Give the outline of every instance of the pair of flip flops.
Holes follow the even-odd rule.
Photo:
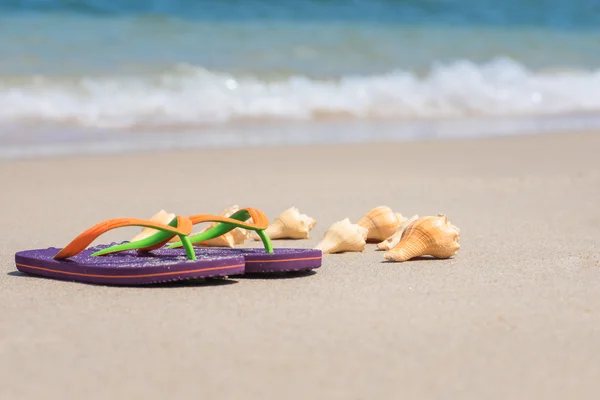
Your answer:
[[[319,250],[296,248],[273,248],[271,241],[264,231],[268,225],[268,220],[264,213],[254,208],[245,208],[236,212],[229,217],[201,214],[187,217],[177,216],[166,225],[146,220],[127,218],[113,219],[97,224],[79,235],[62,249],[54,248],[28,250],[15,253],[16,268],[23,273],[65,280],[89,283],[117,285],[139,285],[202,278],[228,276],[249,273],[268,273],[312,270],[321,266],[323,253]],[[255,231],[262,241],[264,248],[218,248],[196,247],[192,245],[218,237],[238,227]],[[100,236],[113,229],[129,226],[147,227],[158,231],[142,240],[87,247]],[[217,222],[215,226],[201,233],[190,236],[194,225],[206,222]],[[170,243],[176,235],[180,241]],[[252,223],[246,223],[251,217]]]

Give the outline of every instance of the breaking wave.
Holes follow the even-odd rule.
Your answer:
[[[130,76],[0,78],[0,123],[46,122],[105,129],[155,129],[197,127],[233,122],[256,121],[306,121],[328,119],[399,120],[397,121],[484,116],[557,115],[567,113],[600,113],[600,70],[533,71],[510,59],[497,59],[485,64],[476,64],[467,60],[434,66],[422,76],[410,71],[397,70],[380,76],[350,76],[329,80],[317,80],[302,76],[292,76],[282,79],[267,79],[250,76],[236,76],[188,65],[178,66],[162,74]]]

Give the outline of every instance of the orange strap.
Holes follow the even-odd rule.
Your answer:
[[[138,249],[142,251],[150,251],[161,247],[167,243],[171,238],[177,235],[189,235],[193,228],[192,222],[188,217],[177,216],[177,229],[171,226],[153,222],[152,221],[130,218],[121,218],[108,220],[98,224],[90,228],[78,236],[54,256],[54,259],[60,260],[71,257],[80,253],[88,247],[96,238],[110,230],[122,227],[131,226],[138,226],[158,229],[172,233],[172,235],[162,242]]]
[[[247,211],[252,219],[254,223],[249,223],[226,217],[209,214],[200,214],[189,217],[193,225],[205,222],[217,222],[228,223],[246,229],[254,230],[259,229],[267,229],[269,222],[268,217],[260,210],[253,208],[243,208],[235,212]]]

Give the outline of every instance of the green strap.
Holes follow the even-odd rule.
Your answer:
[[[269,237],[263,229],[257,229],[255,231],[262,241],[265,248],[265,252],[270,254],[274,253],[271,241]]]
[[[213,239],[229,232],[238,227],[255,231],[261,239],[266,252],[270,254],[273,253],[273,247],[270,239],[263,229],[244,223],[242,223],[251,217],[246,210],[239,210],[228,217],[228,218],[237,220],[242,222],[239,225],[232,222],[222,222],[210,229],[204,232],[188,237],[192,243],[197,243]],[[182,241],[171,244],[168,248],[178,248],[182,246]],[[205,220],[201,222],[220,222],[216,221]]]
[[[91,255],[93,256],[99,256],[129,250],[135,250],[148,247],[162,242],[173,236],[173,233],[169,232],[157,227],[152,229],[158,229],[159,231],[151,236],[134,242],[129,242],[112,246],[96,252]],[[181,241],[180,242],[185,249],[188,260],[196,260],[196,255],[191,241],[189,237],[185,235],[178,235]],[[177,216],[168,223],[168,226],[177,227]]]

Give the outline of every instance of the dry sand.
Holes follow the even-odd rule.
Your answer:
[[[594,132],[481,140],[188,152],[13,162],[0,165],[2,236],[0,258],[0,399],[242,399],[392,399],[409,398],[530,399],[597,398],[600,384],[600,135]],[[454,259],[383,264],[383,254],[370,244],[365,252],[327,256],[316,274],[285,279],[235,279],[205,284],[136,288],[104,287],[29,277],[16,272],[13,256],[17,250],[62,245],[91,225],[111,217],[148,217],[161,208],[183,214],[218,212],[232,204],[262,208],[271,218],[293,204],[319,221],[310,241],[276,242],[277,246],[313,247],[330,224],[347,216],[354,222],[371,207],[386,204],[406,215],[445,213],[461,230],[461,250]],[[119,230],[104,236],[102,240],[125,239],[137,230]]]

